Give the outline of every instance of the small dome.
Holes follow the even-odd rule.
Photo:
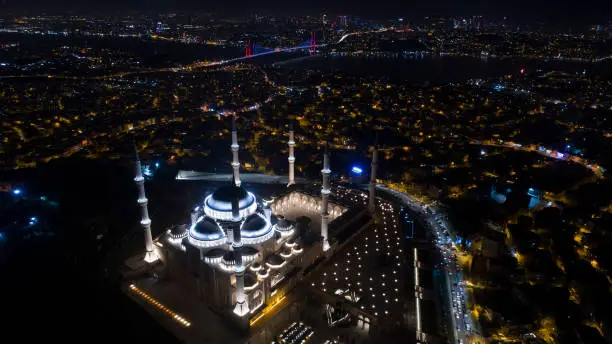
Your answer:
[[[245,220],[241,227],[241,236],[247,238],[253,238],[262,236],[266,234],[270,229],[268,222],[259,214],[255,213],[248,216]]]
[[[244,287],[248,289],[249,288],[253,288],[257,283],[258,282],[256,277],[252,274],[250,273],[246,273],[244,276]]]
[[[174,225],[170,230],[170,236],[174,238],[180,238],[184,237],[187,233],[187,230],[186,225]]]
[[[269,266],[274,267],[278,267],[282,265],[285,261],[283,258],[276,254],[271,254],[266,260],[266,264]]]
[[[221,228],[218,225],[215,220],[214,220],[209,217],[200,217],[190,230],[190,236],[197,240],[204,241],[208,241],[217,240],[223,238],[225,235]]]
[[[297,254],[301,253],[303,250],[299,244],[296,244],[292,249],[293,252]]]
[[[264,268],[261,269],[257,271],[257,275],[262,278],[266,278],[268,276],[269,270],[269,269],[264,267]]]
[[[276,229],[279,231],[288,231],[292,229],[292,225],[290,221],[289,221],[283,217],[280,217],[277,222],[276,225]]]
[[[292,249],[288,247],[284,247],[286,248],[283,248],[280,254],[282,258],[287,258],[291,257],[292,253]]]

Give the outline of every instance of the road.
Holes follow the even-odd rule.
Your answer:
[[[430,230],[434,237],[434,243],[437,248],[441,258],[442,271],[446,280],[445,297],[447,300],[446,304],[451,305],[450,312],[441,312],[444,313],[449,313],[453,331],[449,333],[449,339],[451,343],[464,343],[466,338],[475,332],[474,324],[469,313],[466,308],[466,293],[462,281],[462,272],[460,267],[457,263],[456,253],[451,241],[450,225],[443,214],[435,204],[423,204],[414,200],[407,194],[382,186],[377,186],[378,189],[387,193],[399,199],[423,220],[423,224]]]

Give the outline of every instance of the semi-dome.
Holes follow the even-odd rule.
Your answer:
[[[218,259],[223,257],[228,251],[225,250],[220,248],[216,248],[209,250],[205,255],[206,258],[214,259]]]
[[[241,227],[241,231],[242,237],[257,237],[262,235],[266,233],[269,229],[269,225],[267,221],[260,215],[256,213],[248,216],[243,223]]]
[[[227,251],[223,249],[219,248],[215,248],[210,250],[204,255],[204,261],[209,264],[217,264],[221,263],[223,257]]]
[[[226,251],[223,256],[222,258],[222,262],[227,265],[234,265],[236,262],[235,252],[233,251]]]
[[[222,244],[226,241],[225,234],[214,219],[207,216],[203,216],[198,219],[197,222],[192,225],[189,231],[189,241],[196,246],[207,247],[216,246]]]
[[[246,244],[255,244],[260,243],[272,237],[273,236],[273,232],[269,222],[264,216],[258,213],[255,213],[248,216],[243,222],[240,230],[242,242]]]
[[[257,208],[256,200],[253,194],[247,191],[242,187],[236,186],[231,184],[220,187],[205,199],[204,205],[204,210],[207,215],[220,220],[233,220],[232,207],[232,203],[237,202],[240,215],[242,217],[252,214]]]

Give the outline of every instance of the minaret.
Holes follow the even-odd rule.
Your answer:
[[[239,206],[238,199],[232,200],[232,211],[234,223],[232,237],[232,247],[234,252],[235,262],[235,287],[236,303],[234,309],[234,313],[242,317],[250,311],[244,290],[244,281],[245,267],[242,261],[242,248],[240,227],[241,223],[241,218],[239,212]]]
[[[371,213],[375,213],[375,205],[376,201],[375,197],[376,179],[377,174],[378,156],[378,149],[377,144],[378,138],[377,136],[373,149],[371,167],[371,175],[369,187],[369,200],[368,209]]]
[[[150,263],[155,261],[158,259],[157,255],[154,251],[154,249],[151,231],[151,221],[148,214],[148,200],[146,197],[144,183],[144,179],[142,172],[141,164],[136,146],[134,143],[135,161],[135,173],[136,175],[134,179],[138,187],[139,194],[138,201],[141,211],[141,224],[144,231],[145,239],[145,248],[146,250],[144,258],[145,261]]]
[[[241,184],[239,173],[240,164],[238,159],[238,155],[239,147],[237,137],[236,120],[234,115],[232,115],[232,142],[231,147],[233,158],[232,162],[233,172],[233,176],[234,184],[239,187]]]
[[[289,155],[288,159],[289,163],[289,181],[287,186],[291,186],[291,185],[295,184],[294,164],[295,160],[294,151],[295,142],[294,137],[294,132],[293,123],[291,120],[289,128],[289,139],[288,143],[289,151]]]
[[[330,168],[328,150],[328,146],[326,142],[324,154],[322,174],[323,180],[321,192],[322,197],[321,214],[322,218],[321,225],[321,229],[322,245],[323,251],[327,251],[330,247],[328,239],[328,223],[329,219],[328,204],[328,200],[330,192],[330,184],[329,186],[331,172]]]
[[[191,213],[191,224],[193,225],[197,222],[199,215],[199,207],[196,207]]]

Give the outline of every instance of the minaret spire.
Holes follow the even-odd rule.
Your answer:
[[[144,178],[142,174],[142,169],[138,151],[134,142],[133,144],[135,163],[135,176],[134,180],[138,187],[139,194],[138,201],[141,211],[141,220],[140,222],[145,234],[145,253],[144,260],[150,263],[158,260],[158,256],[154,251],[154,249],[151,231],[151,221],[148,212],[148,200],[146,196],[144,184]]]
[[[323,251],[329,250],[330,246],[328,238],[328,222],[329,220],[328,203],[329,194],[331,193],[330,186],[330,176],[331,172],[330,167],[328,151],[328,143],[326,142],[323,161],[322,178],[322,186],[321,193],[322,197],[321,214],[322,218],[321,225],[321,229],[322,245]]]
[[[371,172],[369,188],[369,201],[368,208],[371,213],[375,213],[375,192],[377,175],[378,159],[378,133],[376,133],[375,143],[373,147],[371,167]]]
[[[242,225],[239,210],[239,200],[235,197],[232,201],[232,211],[234,223],[231,225],[233,229],[231,237],[233,250],[235,259],[235,287],[236,303],[234,309],[234,313],[241,317],[249,312],[249,308],[248,301],[245,294],[244,287],[244,281],[245,267],[242,260],[242,247],[240,226]],[[236,184],[234,187],[237,188]]]
[[[289,181],[287,186],[291,186],[291,185],[295,184],[294,163],[295,163],[294,148],[295,144],[294,135],[293,120],[291,120],[289,126],[289,139],[288,143],[289,151],[289,155],[288,159],[289,163]]]
[[[237,136],[236,121],[235,115],[232,115],[232,142],[231,147],[233,159],[231,164],[233,169],[233,178],[235,186],[240,186],[241,184],[239,173],[240,164],[238,158],[238,154],[239,148]]]

